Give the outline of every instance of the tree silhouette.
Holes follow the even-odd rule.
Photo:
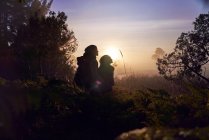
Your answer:
[[[160,75],[161,73],[165,78],[170,79],[182,78],[186,77],[192,79],[190,78],[196,77],[200,78],[208,82],[209,84],[209,79],[203,75],[203,66],[205,66],[209,61],[209,13],[207,14],[200,14],[193,24],[194,24],[194,30],[191,31],[186,33],[182,33],[178,39],[177,40],[176,45],[173,52],[169,54],[166,54],[162,59],[158,59],[157,64]]]
[[[152,56],[152,59],[157,60],[158,58],[162,58],[165,54],[164,50],[161,48],[156,48],[155,52]]]
[[[18,63],[16,63],[16,59],[14,56],[14,49],[12,46],[14,45],[14,41],[17,35],[17,32],[21,25],[25,25],[28,24],[28,21],[30,17],[36,15],[40,17],[41,16],[45,16],[47,13],[51,5],[52,1],[53,0],[47,1],[49,0],[25,0],[25,1],[21,3],[17,0],[0,0],[0,65],[1,67],[0,72],[0,76],[9,79],[14,79],[18,78],[17,75],[17,67]]]
[[[20,3],[16,0],[1,0],[0,3],[0,48],[4,48],[10,46],[11,46],[12,43],[14,43],[14,39],[16,35],[18,28],[23,24],[27,24],[28,20],[32,15],[37,14],[42,16],[47,14],[50,7],[52,3],[52,0],[49,2],[46,1],[48,0],[28,0],[23,3]]]
[[[74,52],[77,46],[77,42],[75,37],[73,31],[68,30],[66,22],[67,18],[64,12],[60,12],[57,14],[54,12],[50,12],[48,16],[41,18],[37,16],[31,17],[28,24],[22,26],[19,30],[14,44],[15,52],[20,60],[21,64],[22,73],[25,78],[33,78],[34,76],[41,75],[46,77],[50,79],[53,78],[65,80],[69,80],[69,78],[72,78],[72,71],[73,67],[70,65],[70,61],[71,53]]]

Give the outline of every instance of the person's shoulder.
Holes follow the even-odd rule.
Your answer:
[[[111,65],[108,66],[111,71],[114,71],[114,67]]]
[[[85,60],[83,56],[79,56],[81,57],[77,57],[77,63],[78,65],[82,64]]]
[[[115,68],[111,65],[109,66],[113,69]]]
[[[76,58],[78,59],[76,60],[80,61],[82,58],[83,60],[83,56],[80,56]]]

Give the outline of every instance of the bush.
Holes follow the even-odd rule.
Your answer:
[[[18,80],[14,81],[8,81],[0,86],[0,90],[2,94],[1,103],[7,108],[5,109],[0,106],[0,111],[9,110],[14,110],[18,113],[14,114],[7,114],[7,116],[14,116],[10,119],[4,114],[0,116],[1,121],[7,120],[8,126],[10,125],[15,132],[11,131],[23,139],[30,139],[34,140],[39,139],[68,139],[79,140],[83,139],[102,140],[109,140],[113,139],[121,133],[132,130],[146,127],[146,135],[149,131],[151,135],[160,132],[160,136],[164,137],[171,131],[172,136],[180,133],[181,130],[190,131],[194,132],[191,137],[200,137],[195,133],[204,130],[208,130],[209,122],[208,90],[198,89],[189,86],[190,94],[179,93],[175,95],[172,95],[163,90],[152,90],[154,89],[138,90],[133,92],[129,92],[125,90],[117,89],[110,93],[102,94],[94,94],[86,93],[70,83],[58,80],[53,80],[49,81],[40,77],[33,81],[29,80],[23,81]],[[7,97],[10,102],[4,102],[3,97]],[[23,120],[14,124],[13,122],[18,119],[18,120]],[[202,137],[207,137],[204,133]]]

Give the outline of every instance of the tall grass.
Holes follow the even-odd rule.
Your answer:
[[[146,128],[146,130],[153,130],[154,134],[156,129],[166,133],[166,134],[162,133],[162,136],[167,136],[167,129],[172,131],[172,135],[181,132],[180,128],[182,128],[197,132],[209,129],[209,108],[208,104],[209,100],[209,91],[194,88],[190,87],[190,94],[181,94],[177,89],[178,85],[169,82],[158,76],[132,76],[116,81],[116,87],[133,90],[137,91],[130,92],[118,90],[114,90],[113,92],[102,94],[94,94],[86,93],[68,82],[54,80],[50,80],[39,78],[33,81],[28,80],[24,81],[8,81],[0,78],[0,113],[0,122],[5,124],[0,126],[0,139],[17,140],[26,140],[30,139],[35,140],[47,140],[45,139],[55,140],[59,139],[66,140],[70,139],[77,140],[91,139],[92,140],[112,140],[122,133],[135,129]],[[172,96],[163,90],[169,90],[171,85],[175,96]],[[207,139],[209,138],[206,134],[201,135]],[[196,130],[197,127],[201,129]]]
[[[188,92],[185,85],[187,84],[183,81],[169,81],[160,76],[156,75],[151,76],[145,75],[130,75],[121,79],[115,79],[115,84],[117,88],[121,88],[125,90],[127,90],[131,92],[138,90],[146,90],[152,88],[150,89],[160,90],[158,89],[166,91],[171,94],[175,94]]]

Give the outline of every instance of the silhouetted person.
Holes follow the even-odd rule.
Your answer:
[[[101,57],[100,62],[100,66],[98,70],[98,72],[101,78],[101,92],[108,92],[112,91],[112,87],[114,84],[114,68],[115,67],[111,66],[112,61],[113,62],[110,56],[106,55],[105,55]]]
[[[86,90],[90,91],[95,90],[93,89],[97,87],[96,83],[98,79],[98,63],[96,59],[97,54],[98,56],[98,51],[96,46],[94,45],[89,45],[89,46],[85,48],[85,52],[82,57],[77,57],[77,62],[78,66],[74,79],[75,83],[80,87],[85,89]]]

